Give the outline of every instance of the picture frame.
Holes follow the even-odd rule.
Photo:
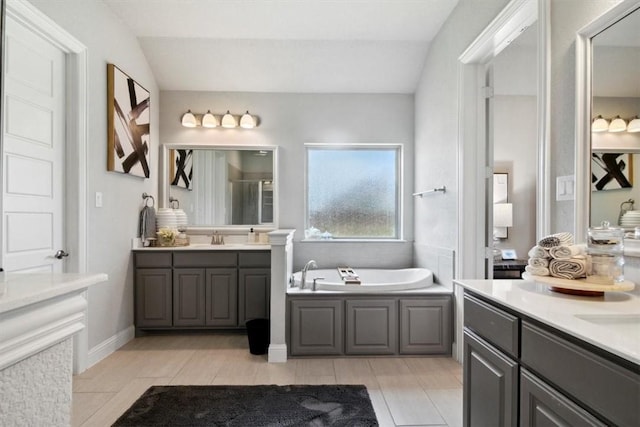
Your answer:
[[[107,89],[108,139],[107,170],[144,178],[150,178],[150,153],[151,149],[150,130],[150,92],[113,64],[107,64]]]
[[[170,185],[185,189],[190,191],[192,190],[193,170],[193,149],[172,149],[170,152]]]
[[[515,249],[501,249],[502,259],[505,260],[516,260],[517,258],[517,254]]]
[[[599,191],[616,190],[626,188],[632,188],[633,184],[633,154],[629,153],[615,153],[593,152],[591,159],[591,181],[592,191]]]

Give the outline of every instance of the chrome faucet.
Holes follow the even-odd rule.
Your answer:
[[[224,243],[224,236],[220,234],[216,231],[215,230],[212,236],[211,243],[213,245],[223,245]]]
[[[308,270],[310,269],[317,268],[317,263],[313,260],[309,260],[305,265],[301,272],[301,276],[300,289],[304,289],[305,287],[306,275]]]

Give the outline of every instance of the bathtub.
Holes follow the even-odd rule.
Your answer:
[[[311,289],[313,285],[313,278],[324,278],[316,280],[316,290],[351,292],[386,292],[404,290],[412,290],[426,288],[433,284],[433,275],[430,270],[423,268],[391,269],[376,269],[354,268],[354,271],[360,276],[361,284],[345,284],[341,278],[337,268],[332,269],[316,269],[307,271],[305,289]],[[292,285],[299,288],[301,279],[301,271],[293,273]]]

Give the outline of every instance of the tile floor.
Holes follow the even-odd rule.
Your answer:
[[[281,364],[268,364],[265,356],[250,355],[246,335],[225,335],[195,335],[149,336],[135,339],[99,363],[73,379],[73,426],[110,426],[150,385],[182,385],[231,384],[241,385],[272,384],[365,384],[368,389],[380,426],[462,426],[462,368],[457,362],[447,357],[353,358],[291,359]]]

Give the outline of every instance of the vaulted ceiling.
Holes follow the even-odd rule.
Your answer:
[[[279,92],[316,93],[413,93],[416,88],[430,44],[459,0],[103,0],[137,36],[162,90]]]

